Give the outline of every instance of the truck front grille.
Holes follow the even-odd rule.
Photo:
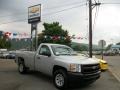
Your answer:
[[[89,74],[98,72],[100,69],[100,65],[98,64],[84,64],[86,65],[81,65],[81,70],[83,71],[80,71],[84,74]]]

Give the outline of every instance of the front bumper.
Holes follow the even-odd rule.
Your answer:
[[[98,71],[98,72],[90,74],[86,74],[78,73],[68,72],[68,78],[69,82],[73,83],[71,82],[75,83],[73,82],[85,83],[89,82],[87,83],[92,82],[93,82],[97,80],[100,76],[101,71]]]

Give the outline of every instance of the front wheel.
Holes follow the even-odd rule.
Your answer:
[[[58,89],[63,89],[67,88],[68,80],[67,79],[67,75],[65,70],[58,70],[54,72],[53,81],[55,85]]]

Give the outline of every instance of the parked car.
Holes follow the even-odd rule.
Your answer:
[[[95,59],[99,61],[101,71],[104,71],[108,69],[108,65],[107,61],[100,59],[99,59],[94,56],[93,57],[93,58],[97,58]]]
[[[15,53],[13,52],[9,52],[9,54],[5,57],[8,59],[15,59]]]
[[[4,53],[0,52],[0,58],[2,58],[3,54]]]
[[[100,59],[98,59],[100,63],[100,67],[101,71],[104,71],[108,69],[108,65],[107,61]]]
[[[6,51],[2,52],[0,52],[0,58],[6,59],[7,55],[8,55],[10,54]]]
[[[116,55],[116,53],[111,51],[107,51],[102,54],[105,56],[112,56]]]

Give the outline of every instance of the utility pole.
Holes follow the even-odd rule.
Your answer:
[[[89,0],[89,57],[92,58],[92,0]]]
[[[92,58],[92,9],[96,6],[100,5],[102,3],[96,3],[96,1],[94,5],[92,2],[92,0],[89,0],[89,57]]]

